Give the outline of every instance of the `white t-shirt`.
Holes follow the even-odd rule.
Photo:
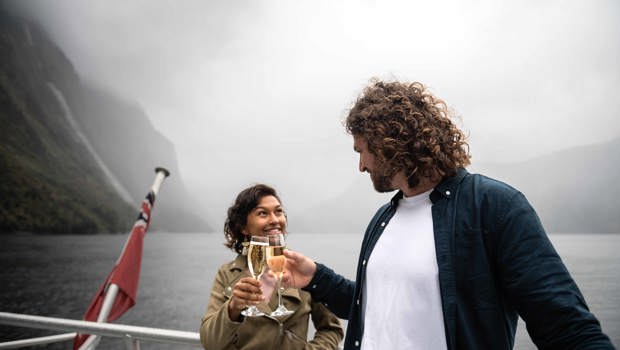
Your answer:
[[[364,330],[361,347],[362,350],[413,349],[447,349],[439,284],[430,197],[428,192],[416,196],[401,199],[395,214],[379,239],[367,262],[363,301]]]

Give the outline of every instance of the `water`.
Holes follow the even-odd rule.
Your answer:
[[[94,294],[113,266],[127,237],[122,235],[77,236],[73,235],[45,236],[25,235],[0,236],[0,311],[76,319],[80,319]],[[234,254],[223,246],[221,234],[180,234],[148,233],[145,239],[140,283],[136,305],[115,323],[190,331],[198,331],[200,319],[206,307],[215,270],[224,262],[234,258]],[[581,289],[591,309],[599,319],[605,332],[611,337],[617,348],[620,344],[620,253],[620,234],[558,235],[550,237]],[[301,251],[350,278],[354,276],[361,235],[347,234],[306,234],[294,233],[289,236],[288,243],[290,247]],[[0,330],[0,341],[59,333],[1,325]],[[524,350],[535,349],[526,333],[524,325],[519,324],[515,349]],[[182,346],[142,342],[142,349],[183,349]],[[105,337],[98,349],[124,348],[124,343]],[[48,349],[71,349],[69,342],[44,347]]]

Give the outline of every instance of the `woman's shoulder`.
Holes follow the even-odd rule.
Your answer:
[[[231,286],[239,280],[244,274],[246,269],[247,263],[244,263],[245,259],[241,261],[238,257],[237,259],[227,262],[221,265],[218,270],[216,274],[216,278],[217,284],[223,284],[227,286]]]
[[[219,266],[219,272],[229,272],[240,271],[244,270],[247,266],[247,262],[246,257],[240,254],[235,258],[236,259],[227,262]]]

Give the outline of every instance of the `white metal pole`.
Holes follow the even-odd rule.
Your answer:
[[[78,332],[84,334],[98,334],[102,336],[123,339],[129,338],[142,341],[184,345],[201,348],[199,333],[167,329],[118,324],[117,324],[68,319],[2,312],[0,310],[0,325],[9,325],[19,327],[23,327],[61,331]]]
[[[160,167],[155,168],[156,176],[153,184],[151,188],[152,191],[157,195],[161,185],[162,184],[164,179],[170,175],[170,173],[167,169]]]
[[[95,350],[100,341],[101,337],[97,335],[90,335],[84,343],[80,346],[79,350]]]
[[[12,349],[38,345],[42,345],[71,340],[75,337],[77,333],[69,333],[47,336],[40,337],[20,340],[5,342],[0,343],[0,349]]]
[[[140,342],[136,339],[127,339],[125,343],[126,343],[126,350],[140,350]]]

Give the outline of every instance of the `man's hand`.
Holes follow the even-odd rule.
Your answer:
[[[308,285],[314,276],[317,268],[315,262],[311,259],[297,252],[287,249],[283,252],[287,259],[285,267],[285,271],[282,278],[283,285],[287,287],[298,288],[302,288]]]

